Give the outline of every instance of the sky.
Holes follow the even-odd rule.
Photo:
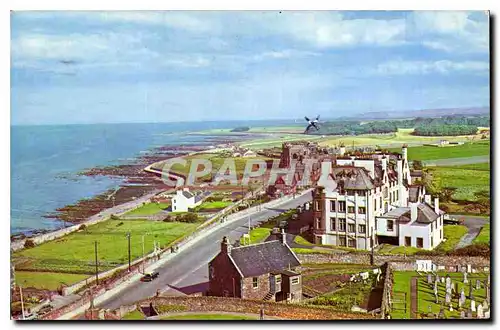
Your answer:
[[[485,106],[489,106],[489,21],[485,12],[445,11],[394,12],[390,11],[266,11],[226,12],[218,11],[144,11],[86,12],[70,11],[54,12],[11,12],[11,125],[112,123],[117,122],[163,122],[256,119],[295,119],[319,114],[324,118],[332,118],[374,111],[392,111]]]

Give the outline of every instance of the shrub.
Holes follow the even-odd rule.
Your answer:
[[[113,214],[110,216],[111,221],[112,220],[119,220],[119,217]]]
[[[176,217],[176,221],[189,223],[193,223],[198,221],[198,216],[194,213],[184,213],[186,214],[179,215]]]
[[[171,222],[175,220],[175,217],[168,215],[161,221],[166,222]]]
[[[121,222],[116,225],[118,227],[123,225],[125,223]]]
[[[471,245],[452,251],[448,252],[448,255],[463,256],[478,256],[488,258],[490,257],[490,246],[486,244],[482,243],[476,243]]]
[[[31,239],[26,239],[24,246],[26,248],[31,248],[35,247],[35,244],[33,240]]]
[[[79,227],[79,230],[84,230],[88,227],[84,224],[81,224]]]

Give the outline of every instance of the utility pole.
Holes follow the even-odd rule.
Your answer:
[[[95,269],[96,281],[96,285],[99,285],[98,270],[98,254],[97,245],[97,241],[95,241]]]
[[[145,267],[144,263],[145,263],[144,257],[145,253],[144,240],[144,235],[142,235],[142,267],[143,265],[142,269],[143,275],[145,271]]]
[[[130,273],[131,269],[131,252],[130,241],[131,233],[129,232],[127,233],[128,243],[128,270]]]
[[[24,305],[22,292],[22,288],[19,284],[20,296],[21,303],[22,315],[24,321],[25,319],[25,314]]]

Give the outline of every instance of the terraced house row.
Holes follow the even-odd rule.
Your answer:
[[[314,192],[314,231],[315,243],[369,250],[379,244],[385,243],[402,246],[410,246],[431,250],[440,244],[443,238],[443,224],[444,212],[439,209],[439,198],[431,200],[431,196],[426,194],[423,184],[412,184],[412,177],[407,157],[407,148],[404,144],[401,153],[382,154],[383,152],[346,154],[343,150],[330,161],[323,161],[321,167],[321,177]]]

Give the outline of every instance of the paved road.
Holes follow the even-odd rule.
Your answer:
[[[489,218],[471,216],[469,215],[452,215],[450,216],[462,221],[464,225],[469,229],[468,233],[464,235],[458,243],[457,242],[456,248],[461,248],[471,244],[474,239],[479,233],[482,227],[486,224],[490,222]]]
[[[158,268],[160,275],[157,279],[149,283],[145,283],[138,281],[130,285],[122,292],[99,304],[99,307],[110,309],[115,309],[123,305],[129,305],[139,300],[155,295],[158,289],[167,293],[178,294],[183,294],[177,290],[169,289],[169,287],[182,288],[189,286],[196,286],[208,281],[208,263],[220,250],[220,243],[223,236],[227,236],[231,243],[238,240],[242,234],[247,232],[249,219],[248,217],[244,217],[216,230],[191,246],[181,250],[177,255]],[[294,208],[312,199],[311,193],[310,193],[269,209],[265,208],[261,211],[253,214],[250,218],[251,226],[265,221],[270,217],[278,214],[288,209]]]

